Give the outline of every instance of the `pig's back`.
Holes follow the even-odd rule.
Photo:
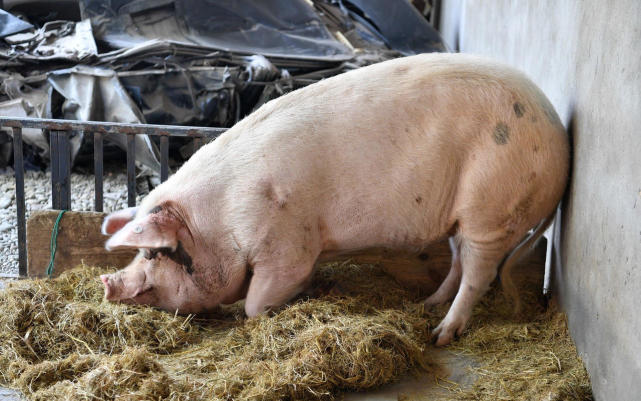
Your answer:
[[[558,170],[567,170],[567,146],[562,127],[549,103],[536,87],[520,73],[485,60],[463,55],[433,54],[399,59],[360,69],[328,79],[270,102],[238,124],[212,145],[209,153],[199,151],[190,162],[209,165],[214,179],[225,185],[228,202],[237,204],[233,210],[244,215],[266,198],[282,203],[302,221],[312,216],[322,226],[324,249],[348,249],[397,243],[403,246],[420,246],[445,235],[470,209],[481,205],[483,198],[489,208],[505,208],[525,191],[544,184],[551,188],[548,195],[537,192],[536,198],[549,210],[556,192],[563,190]],[[238,207],[238,199],[248,199],[245,209]]]

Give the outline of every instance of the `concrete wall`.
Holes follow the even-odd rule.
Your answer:
[[[460,51],[490,56],[522,69],[544,90],[569,128],[574,144],[573,174],[563,210],[563,225],[559,238],[561,255],[556,262],[555,286],[569,318],[570,330],[590,375],[596,400],[641,401],[641,0],[598,1],[542,0],[444,0],[441,25],[444,38],[452,49],[460,44]]]

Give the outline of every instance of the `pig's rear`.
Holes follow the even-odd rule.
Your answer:
[[[418,248],[449,233],[463,231],[484,242],[499,242],[502,254],[515,245],[529,229],[550,213],[558,201],[565,185],[568,159],[567,139],[562,126],[548,101],[530,81],[515,71],[467,56],[426,55],[403,59],[358,70],[316,84],[269,103],[235,127],[229,146],[239,151],[225,151],[219,169],[250,170],[234,180],[240,189],[256,188],[251,201],[258,203],[271,196],[280,207],[266,212],[276,220],[289,215],[301,225],[308,225],[320,231],[321,251],[387,246]],[[264,215],[259,212],[250,225],[263,225]],[[243,164],[234,158],[242,151],[251,164]],[[230,187],[228,203],[242,195]]]

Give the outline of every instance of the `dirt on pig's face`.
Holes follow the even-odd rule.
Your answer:
[[[139,253],[127,267],[115,273],[101,276],[105,289],[105,297],[108,301],[149,305],[173,312],[186,313],[196,313],[210,310],[222,302],[243,298],[242,289],[232,285],[229,269],[224,263],[211,263],[217,259],[212,257],[204,247],[198,247],[186,223],[174,209],[166,206],[153,208],[146,214],[134,209],[127,209],[112,214],[106,218],[103,227],[103,233],[113,235],[106,243],[107,250],[133,248],[139,249]]]
[[[211,298],[195,285],[193,278],[193,268],[188,264],[184,265],[176,261],[178,250],[165,249],[142,249],[139,255],[125,269],[110,275],[102,275],[101,279],[105,286],[105,298],[110,301],[136,304],[151,305],[170,311],[177,311],[181,313],[196,313],[207,309],[209,305],[206,299]],[[186,253],[183,248],[182,252]]]

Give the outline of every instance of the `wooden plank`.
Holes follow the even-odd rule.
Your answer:
[[[54,272],[54,276],[79,265],[83,262],[88,265],[124,267],[136,256],[136,251],[118,251],[108,252],[103,248],[107,237],[99,232],[105,214],[96,212],[80,212],[70,211],[65,213],[60,223]],[[451,257],[448,242],[444,240],[430,245],[420,253],[411,253],[380,248],[375,248],[345,254],[329,258],[323,261],[338,261],[350,259],[356,263],[365,263],[378,264],[397,281],[403,285],[430,293],[436,290],[450,269]],[[54,210],[33,212],[27,223],[28,277],[45,277],[50,257],[50,242],[52,229],[59,212]]]
[[[103,219],[106,214],[95,212],[80,212],[70,211],[65,213],[60,222],[57,240],[57,250],[54,267],[54,277],[62,272],[78,266],[83,262],[88,265],[122,268],[128,264],[137,253],[130,250],[108,252],[103,248],[107,237],[101,234],[100,230]],[[27,223],[27,253],[28,257],[27,276],[32,277],[45,277],[50,258],[50,242],[53,227],[59,212],[54,210],[34,211]]]

